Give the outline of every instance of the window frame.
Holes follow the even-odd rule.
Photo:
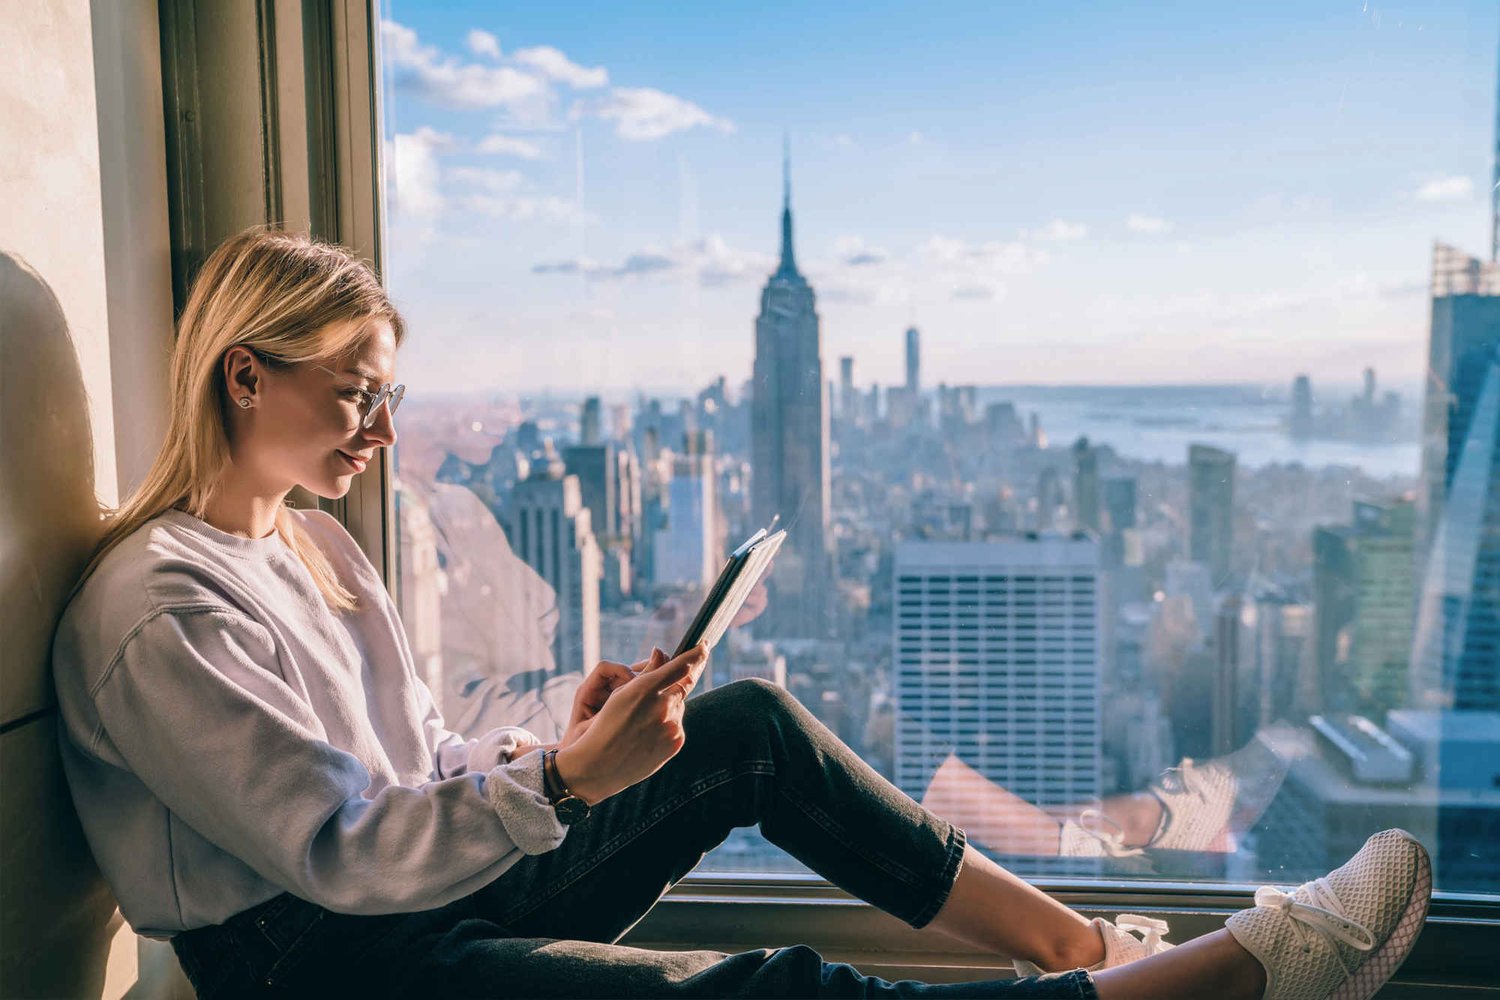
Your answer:
[[[868,973],[896,979],[918,976],[940,981],[1006,976],[1010,963],[974,948],[924,935],[811,874],[693,873],[669,889],[658,904],[624,939],[624,943],[665,948],[712,947],[730,951],[793,943],[813,944],[832,960],[849,960]],[[309,74],[309,115],[323,107],[332,131],[324,195],[332,195],[334,236],[371,261],[384,282],[385,250],[382,104],[378,24],[380,0],[333,0],[329,7],[327,47],[322,53],[309,52],[307,66],[327,65],[330,72]],[[1405,996],[1494,995],[1484,988],[1500,984],[1500,960],[1490,940],[1500,933],[1500,897],[1444,891],[1435,893],[1427,925],[1399,978]],[[1088,916],[1116,917],[1120,912],[1142,912],[1170,918],[1178,942],[1219,929],[1230,914],[1253,906],[1254,886],[1241,884],[1046,878],[1027,881]],[[383,450],[342,501],[319,501],[345,525],[395,594],[397,572],[393,465],[389,448]]]

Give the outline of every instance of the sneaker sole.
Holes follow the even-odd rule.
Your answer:
[[[1397,924],[1385,941],[1344,983],[1329,995],[1329,1000],[1370,1000],[1401,966],[1409,955],[1422,929],[1429,906],[1432,883],[1430,858],[1426,850],[1414,837],[1403,831],[1404,835],[1418,849],[1418,870],[1411,896]]]

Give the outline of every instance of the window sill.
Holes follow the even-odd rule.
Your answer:
[[[812,946],[830,960],[850,963],[865,973],[890,980],[907,979],[948,982],[1012,976],[1010,962],[938,935],[916,930],[812,875],[752,875],[726,874],[693,876],[676,885],[621,943],[670,950],[705,948],[727,952],[801,944]],[[1500,935],[1500,905],[1485,897],[1443,893],[1434,900],[1427,925],[1410,959],[1381,997],[1500,997],[1500,957],[1493,944]],[[1182,942],[1220,928],[1231,912],[1253,905],[1253,887],[1233,885],[1202,886],[1183,883],[1108,883],[1052,879],[1036,883],[1059,900],[1088,916],[1116,917],[1120,912],[1138,912],[1170,921],[1173,941]]]

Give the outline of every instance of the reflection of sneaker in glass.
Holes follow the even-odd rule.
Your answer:
[[[1189,851],[1229,850],[1228,825],[1234,806],[1238,782],[1232,770],[1213,761],[1197,766],[1191,758],[1184,758],[1180,765],[1165,772],[1149,789],[1162,804],[1162,814],[1157,832],[1148,843],[1154,849]]]
[[[1161,939],[1170,929],[1165,921],[1133,914],[1121,914],[1113,924],[1096,917],[1092,923],[1097,929],[1104,943],[1105,956],[1101,962],[1089,967],[1087,971],[1094,972],[1123,965],[1171,949],[1174,945]],[[1013,962],[1019,977],[1039,976],[1045,974],[1041,968],[1028,961],[1018,959]]]
[[[1149,789],[1162,804],[1162,816],[1158,829],[1147,846],[1155,849],[1193,851],[1233,851],[1233,834],[1250,828],[1273,800],[1287,773],[1287,763],[1259,737],[1237,751],[1199,764],[1186,757],[1178,767],[1169,770]]]
[[[1063,820],[1060,831],[1059,855],[1069,857],[1104,857],[1117,858],[1138,856],[1144,852],[1140,847],[1126,847],[1123,828],[1119,824],[1099,810],[1090,808],[1080,812],[1076,820],[1070,817]]]
[[[1423,926],[1432,887],[1430,860],[1423,846],[1403,830],[1387,830],[1373,836],[1349,862],[1327,875],[1288,892],[1267,886],[1256,891],[1254,908],[1234,913],[1225,925],[1236,940],[1264,966],[1268,983],[1262,1000],[1369,1000],[1403,963]]]

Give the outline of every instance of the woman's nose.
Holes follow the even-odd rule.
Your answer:
[[[363,429],[363,436],[375,443],[384,446],[393,445],[397,439],[397,435],[394,425],[394,418],[387,403],[382,401],[368,427]]]

